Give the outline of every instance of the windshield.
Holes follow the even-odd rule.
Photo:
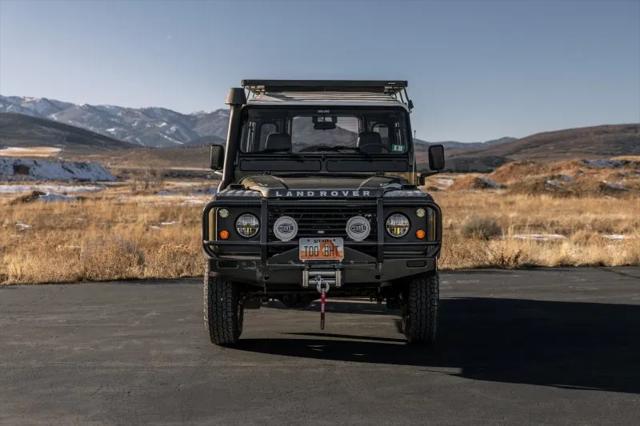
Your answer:
[[[277,152],[288,153],[353,153],[365,155],[380,154],[405,154],[408,149],[408,143],[405,112],[397,110],[365,109],[283,109],[249,109],[243,122],[241,149],[243,153],[273,153]]]

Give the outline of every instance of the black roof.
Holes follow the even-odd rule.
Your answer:
[[[273,92],[296,91],[320,91],[343,92],[365,92],[388,93],[396,93],[405,89],[408,85],[407,80],[270,80],[246,79],[241,81],[242,87],[254,92]]]

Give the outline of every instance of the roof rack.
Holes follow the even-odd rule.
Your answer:
[[[405,80],[275,80],[245,79],[241,81],[242,87],[249,92],[248,97],[254,100],[267,98],[272,99],[280,99],[284,96],[289,100],[296,100],[309,99],[304,93],[315,94],[326,93],[325,97],[329,98],[345,99],[346,93],[351,93],[354,99],[372,98],[366,94],[375,94],[383,96],[382,100],[394,100],[403,104],[410,110],[413,106],[407,95],[406,89],[409,83]],[[290,95],[295,92],[295,96],[285,96],[286,92]]]
[[[256,93],[267,92],[298,91],[318,91],[347,92],[368,92],[394,94],[403,90],[408,86],[407,81],[399,80],[268,80],[249,79],[240,81],[243,88]]]

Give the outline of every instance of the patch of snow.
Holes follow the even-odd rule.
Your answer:
[[[0,194],[4,193],[9,194],[27,192],[38,191],[46,193],[64,193],[62,194],[71,193],[96,192],[105,189],[101,186],[81,185],[63,186],[65,185],[41,185],[37,184],[35,185],[0,185]]]
[[[176,221],[169,221],[165,222],[161,222],[160,225],[163,226],[169,226],[173,225],[177,223]]]
[[[163,137],[168,140],[174,143],[182,145],[184,142],[179,141],[164,134],[160,133],[160,136]]]
[[[478,179],[485,185],[489,188],[498,189],[503,187],[502,185],[489,178],[482,176],[481,175]]]
[[[0,181],[48,180],[65,181],[116,181],[115,177],[100,164],[92,162],[72,162],[60,160],[44,160],[9,158],[0,158]]]
[[[606,188],[616,190],[626,190],[625,186],[623,184],[619,183],[603,181],[602,183]]]
[[[217,193],[217,188],[190,188],[187,186],[183,186],[178,188],[172,189],[166,189],[157,191],[154,195],[161,196],[180,196],[184,195],[189,196],[205,194],[205,195],[209,194],[213,195]]]
[[[450,178],[438,178],[437,177],[436,182],[440,187],[445,188],[449,188],[454,182],[454,180]]]
[[[545,241],[553,241],[564,240],[568,238],[564,235],[558,234],[537,234],[516,234],[511,237],[514,239],[522,240]]]
[[[583,160],[584,164],[590,167],[597,168],[616,168],[624,166],[624,162],[619,160],[599,159],[594,159],[592,160]]]
[[[109,128],[107,129],[106,130],[106,131],[111,133],[116,132],[117,129],[115,128]]]
[[[19,229],[17,230],[23,231],[27,229],[31,228],[31,225],[26,224],[20,221],[19,221],[14,225]]]
[[[552,179],[550,179],[545,181],[545,185],[557,188],[561,187],[563,182],[558,180]]]
[[[186,198],[182,203],[182,204],[189,205],[203,205],[207,203],[209,201],[206,199],[190,198]]]
[[[160,132],[160,136],[164,138],[173,142],[178,142],[178,141],[165,134],[161,133]]]
[[[75,196],[71,196],[62,194],[52,193],[47,193],[39,196],[38,199],[45,202],[71,201],[75,200],[78,198]]]
[[[603,234],[605,235],[601,235],[606,239],[618,241],[622,241],[623,240],[628,239],[631,237],[621,234]]]

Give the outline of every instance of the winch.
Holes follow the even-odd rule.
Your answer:
[[[302,286],[306,288],[313,286],[317,286],[320,282],[331,287],[341,287],[342,283],[342,271],[334,268],[308,268],[303,271],[303,275]]]

